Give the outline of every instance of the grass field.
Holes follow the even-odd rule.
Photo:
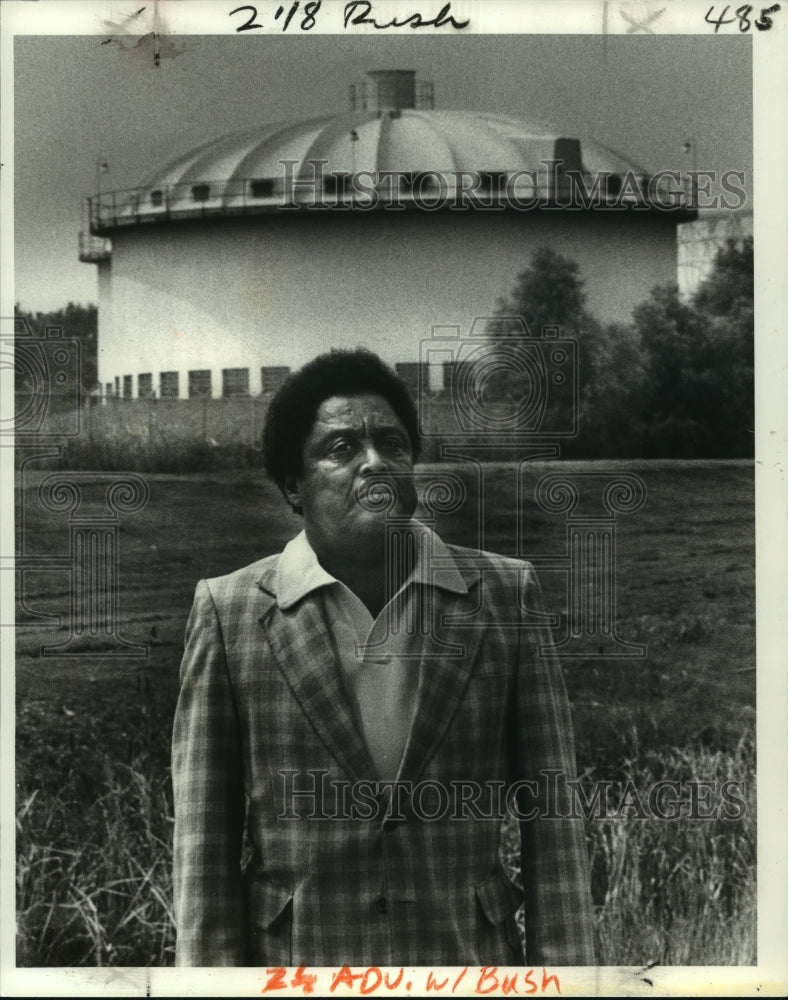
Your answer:
[[[620,636],[647,645],[648,656],[640,660],[574,660],[563,663],[575,719],[579,768],[586,786],[604,779],[620,794],[630,780],[639,790],[665,777],[684,783],[737,781],[747,808],[740,819],[640,819],[631,814],[587,821],[601,963],[750,964],[755,961],[754,598],[753,471],[750,463],[619,463],[619,468],[640,474],[648,490],[643,508],[618,518],[617,603]],[[197,579],[226,572],[279,549],[301,526],[259,472],[228,472],[201,476],[150,476],[151,501],[143,511],[121,517],[119,555],[121,633],[126,640],[149,645],[148,658],[41,658],[40,646],[63,641],[65,630],[30,628],[18,632],[17,687],[17,897],[19,965],[171,965],[174,939],[170,899],[172,801],[169,780],[169,740],[185,621]],[[22,498],[26,554],[61,556],[69,551],[68,519],[40,507],[35,476],[28,471]],[[485,547],[512,553],[516,519],[512,469],[486,470]],[[522,522],[526,553],[538,558],[564,553],[564,515],[546,515],[528,498],[546,465],[527,472]],[[66,616],[68,579],[61,568],[27,574],[24,591],[29,610]],[[478,544],[478,513],[471,499],[462,510],[436,525],[448,542]],[[539,574],[550,610],[566,610],[565,575],[545,570]],[[611,465],[563,464],[561,470],[610,470]],[[507,831],[502,850],[511,860],[513,839]]]

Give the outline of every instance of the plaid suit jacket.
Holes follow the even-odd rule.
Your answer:
[[[526,959],[529,964],[593,965],[593,930],[583,821],[567,817],[565,780],[574,776],[574,746],[565,687],[553,654],[539,654],[551,641],[534,572],[528,563],[474,550],[445,546],[465,586],[425,588],[424,619],[414,639],[421,660],[418,703],[400,774],[404,794],[388,805],[371,782],[375,773],[343,687],[330,629],[315,593],[285,611],[276,604],[276,555],[226,576],[198,583],[188,626],[173,737],[173,781],[175,797],[174,893],[178,965],[511,965],[523,962],[514,912],[525,902]],[[520,805],[521,827],[522,892],[511,883],[498,862],[501,787],[520,781]]]

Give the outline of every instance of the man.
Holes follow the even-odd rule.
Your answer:
[[[417,505],[413,468],[420,447],[416,411],[404,385],[374,354],[362,350],[321,355],[285,382],[270,406],[264,437],[265,468],[303,520],[305,529],[281,552],[222,578],[199,582],[189,622],[173,741],[173,776],[176,816],[174,878],[178,965],[513,965],[524,961],[514,915],[525,902],[526,958],[530,964],[592,964],[592,916],[582,822],[567,817],[565,782],[574,771],[571,722],[559,666],[539,649],[550,643],[533,569],[526,563],[447,544],[412,517]],[[521,819],[523,891],[511,884],[497,858],[505,789],[519,783],[509,805]]]

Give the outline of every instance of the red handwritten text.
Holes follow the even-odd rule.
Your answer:
[[[420,968],[383,968],[375,966],[354,969],[346,964],[337,970],[323,969],[308,973],[306,966],[302,965],[293,970],[282,967],[266,968],[266,981],[261,993],[289,990],[288,996],[299,990],[304,995],[314,994],[317,987],[318,995],[335,994],[339,997],[360,996],[383,996],[387,993],[404,989],[409,994],[454,996],[469,973],[468,966],[448,976],[444,971]],[[474,995],[495,997],[530,996],[547,992],[561,993],[559,978],[542,967],[540,972],[532,968],[511,971],[494,966],[483,966],[471,971],[463,988],[464,996],[470,989]]]

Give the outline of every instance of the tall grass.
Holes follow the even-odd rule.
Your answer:
[[[747,735],[733,752],[712,752],[702,748],[650,750],[622,761],[619,775],[611,782],[607,797],[610,808],[606,817],[597,810],[586,819],[586,839],[589,852],[596,923],[596,957],[600,965],[756,965],[756,868],[755,761],[753,739]],[[726,780],[738,783],[747,808],[736,820],[691,818],[690,782],[708,782],[718,790]],[[683,805],[677,819],[637,818],[633,807],[622,808],[629,782],[647,807],[648,790],[662,778],[681,784]],[[501,856],[511,875],[517,880],[519,836],[515,822],[507,818],[502,835]],[[610,774],[587,773],[581,781],[589,803],[595,780],[610,780]],[[720,805],[720,795],[708,791],[707,810]]]
[[[174,923],[171,907],[172,809],[167,777],[145,774],[143,761],[139,768],[103,759],[104,780],[100,795],[74,820],[69,816],[70,804],[63,795],[28,793],[17,814],[17,964],[21,966],[106,965],[158,966],[172,964],[174,953]]]
[[[148,677],[138,676],[135,681],[85,686],[78,700],[73,689],[47,700],[22,700],[17,706],[17,964],[21,966],[172,965],[174,958],[174,924],[171,906],[171,878],[173,811],[169,768],[170,698],[155,697]]]
[[[588,822],[593,892],[598,905],[597,948],[602,964],[631,964],[653,962],[668,965],[755,965],[757,944],[755,762],[753,739],[748,736],[731,753],[700,748],[651,751],[624,764],[624,788],[628,780],[641,792],[663,779],[681,782],[685,808],[681,819],[598,818]],[[720,808],[715,819],[691,818],[687,793],[691,782],[709,782],[708,791],[701,793],[712,813],[720,804],[719,790],[724,782],[736,782],[747,809],[739,820],[724,819]]]
[[[28,779],[21,788],[17,820],[18,966],[89,965],[172,965],[174,953],[174,927],[171,906],[172,808],[169,775],[145,753],[126,765],[103,755],[96,762],[98,781],[95,798],[82,809],[72,798],[74,787],[68,782],[35,788]],[[643,794],[656,780],[667,777],[680,783],[738,781],[746,796],[747,812],[738,820],[588,818],[587,833],[597,917],[597,953],[600,964],[747,965],[756,961],[754,751],[751,738],[745,740],[732,752],[712,752],[701,748],[646,752],[625,762],[609,796],[613,813],[628,780]],[[504,859],[515,866],[517,835],[514,825],[506,825],[503,844]],[[589,790],[594,776],[583,778]]]
[[[746,964],[755,961],[755,753],[752,739],[739,737],[754,726],[754,632],[751,467],[651,468],[643,471],[650,495],[637,520],[622,517],[616,597],[623,639],[648,644],[647,659],[561,661],[575,721],[575,737],[587,795],[596,781],[611,781],[610,801],[615,803],[629,780],[642,795],[656,780],[738,782],[746,791],[747,813],[737,820],[672,819],[590,818],[586,825],[597,919],[598,959],[604,963]],[[150,657],[140,669],[121,661],[42,660],[39,633],[18,632],[16,742],[18,882],[18,962],[22,965],[171,964],[174,938],[170,901],[172,810],[169,745],[185,619],[196,578],[219,575],[282,546],[296,524],[271,485],[257,475],[192,479],[161,478],[144,518],[123,523],[123,571],[117,599],[124,610],[123,636],[149,644]],[[496,502],[486,537],[488,546],[505,552],[518,511],[511,493],[511,471],[501,469],[484,480]],[[565,525],[529,505],[524,516],[530,553],[540,557],[560,551]],[[61,551],[57,526],[35,499],[35,483],[24,493],[26,526],[45,551]],[[476,545],[479,514],[472,504],[437,526],[451,542]],[[562,608],[564,580],[547,572],[543,578],[548,607]],[[39,594],[47,611],[63,600],[58,572]],[[504,843],[509,864],[517,859],[517,832],[508,826]],[[216,510],[222,508],[224,528],[217,529]]]

